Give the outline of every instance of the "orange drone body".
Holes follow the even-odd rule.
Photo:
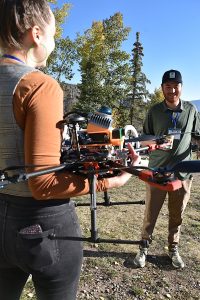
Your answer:
[[[98,116],[96,113],[96,118],[97,120],[90,120],[87,127],[87,133],[92,140],[91,146],[107,146],[105,145],[116,146],[122,148],[123,148],[124,140],[125,136],[122,128],[117,129],[113,129],[111,126],[111,121],[113,121],[109,118]],[[87,145],[87,147],[89,146],[91,145]]]

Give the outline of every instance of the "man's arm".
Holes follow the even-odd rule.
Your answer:
[[[197,154],[197,158],[200,158],[200,112],[196,111],[194,122],[192,137],[191,144],[192,142],[192,144],[196,149]]]

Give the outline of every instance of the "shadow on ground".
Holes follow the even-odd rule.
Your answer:
[[[134,265],[133,260],[136,253],[124,252],[109,251],[93,250],[84,250],[84,257],[91,257],[95,258],[112,257],[124,259],[124,264],[123,262],[124,267],[132,269],[138,268]],[[171,262],[170,258],[166,255],[147,255],[147,264],[151,264],[159,268],[160,269],[170,271],[174,269],[174,268],[171,264]]]

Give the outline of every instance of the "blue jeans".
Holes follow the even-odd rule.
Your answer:
[[[74,203],[68,200],[52,200],[38,201],[31,198],[18,197],[0,194],[0,293],[0,299],[5,300],[18,300],[29,276],[31,274],[37,297],[40,300],[75,300],[77,292],[83,255],[82,242],[67,240],[58,240],[48,238],[53,234],[60,236],[70,236],[81,237],[81,232],[77,216],[75,212]],[[24,234],[23,229],[36,224],[42,228],[42,232],[30,232]]]

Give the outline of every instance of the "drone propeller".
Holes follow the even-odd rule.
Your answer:
[[[146,135],[144,134],[137,137],[134,137],[130,139],[126,139],[126,142],[136,142],[149,141],[163,139],[167,136],[165,135],[160,136],[152,135]],[[199,134],[197,132],[193,131],[187,131],[189,132],[184,132],[181,134],[194,134],[195,136],[199,136]],[[170,134],[176,136],[176,133],[172,133],[174,134]]]
[[[178,172],[195,173],[199,173],[200,171],[200,160],[193,160],[189,161],[182,161],[176,164],[170,171],[174,172]]]
[[[126,171],[134,175],[138,175],[139,174],[141,170],[148,170],[153,172],[157,172],[161,174],[174,173],[180,172],[189,173],[200,173],[200,160],[190,160],[186,161],[183,161],[178,163],[172,168],[151,168],[143,166],[137,165],[139,166],[134,166],[124,167],[123,165],[116,163],[113,164],[114,166],[119,168],[124,171]]]
[[[7,167],[1,170],[1,172],[12,171],[17,170],[21,170],[27,168],[43,167],[47,167],[50,165],[15,165],[17,166],[13,166]],[[52,168],[52,165],[51,166]]]
[[[129,138],[131,139],[126,139],[126,142],[136,142],[145,141],[156,140],[164,137],[152,135],[142,135],[138,137]]]

